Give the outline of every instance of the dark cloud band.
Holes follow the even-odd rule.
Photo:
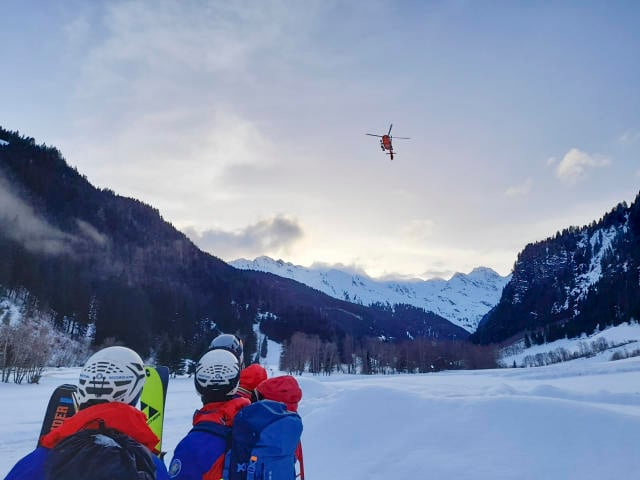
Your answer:
[[[237,231],[227,231],[220,229],[210,229],[199,233],[193,228],[184,229],[185,234],[202,249],[222,258],[231,259],[243,256],[250,257],[267,254],[275,255],[287,252],[293,244],[304,236],[303,230],[297,220],[281,215],[266,219],[264,219]]]

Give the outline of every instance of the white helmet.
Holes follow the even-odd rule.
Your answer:
[[[139,399],[146,377],[143,361],[138,354],[129,348],[118,346],[111,346],[98,351],[87,360],[80,374],[77,398],[79,405],[108,402],[120,402],[135,405]]]
[[[240,368],[238,360],[236,356],[227,350],[219,349],[215,349],[208,352],[203,355],[197,364],[194,379],[196,389],[201,396],[204,403],[223,401],[227,399],[237,391],[240,377]]]

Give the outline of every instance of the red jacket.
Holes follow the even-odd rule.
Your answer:
[[[106,428],[110,428],[129,436],[145,446],[151,451],[157,454],[160,453],[154,449],[159,440],[155,433],[146,424],[147,418],[143,412],[130,405],[118,402],[111,402],[92,406],[78,412],[68,419],[60,426],[42,437],[41,445],[47,448],[52,448],[64,439],[80,430],[87,429],[99,429],[101,422]]]
[[[237,394],[245,398],[251,398],[251,394],[258,384],[267,379],[267,372],[260,364],[252,364],[241,371],[239,385],[237,392]]]
[[[233,424],[233,419],[239,410],[250,403],[246,398],[236,398],[234,399],[222,402],[213,402],[206,404],[199,410],[194,413],[193,424],[195,426],[202,422],[211,422],[225,426],[231,427]]]

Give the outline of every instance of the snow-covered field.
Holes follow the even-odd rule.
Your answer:
[[[300,409],[304,424],[303,442],[308,480],[348,479],[355,480],[422,479],[590,479],[635,478],[640,470],[640,457],[637,444],[640,438],[640,357],[616,361],[576,361],[539,368],[448,372],[420,375],[299,377],[304,394]],[[49,394],[57,384],[77,380],[78,369],[53,369],[46,373],[40,385],[0,384],[0,475],[4,476],[15,462],[33,448]],[[191,378],[171,379],[168,393],[164,448],[168,450],[167,463],[177,442],[189,431],[192,413],[199,406]]]

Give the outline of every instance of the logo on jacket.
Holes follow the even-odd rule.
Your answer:
[[[168,470],[169,475],[170,479],[175,477],[180,473],[182,464],[180,459],[177,458],[173,458]]]

